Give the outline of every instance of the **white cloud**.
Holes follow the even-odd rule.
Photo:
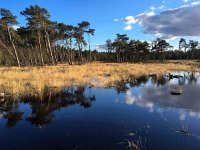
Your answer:
[[[137,22],[137,18],[136,20],[133,16],[126,16],[124,19],[125,24],[129,24],[127,25],[133,24]]]
[[[123,20],[126,25],[124,28],[124,30],[132,30],[133,28],[133,24],[137,23],[138,21],[135,17],[131,16],[126,16]]]
[[[158,9],[163,11],[159,14],[155,14],[153,10],[157,9],[153,6],[151,6],[150,9],[152,11],[142,13],[135,16],[126,16],[123,20],[123,21],[126,25],[123,30],[132,30],[134,26],[134,24],[139,24],[142,28],[143,33],[149,34],[153,35],[158,36],[167,40],[173,40],[181,36],[188,36],[199,37],[200,35],[200,1],[196,1],[189,4],[183,5],[181,7],[165,10],[163,9],[166,9],[165,5],[162,5],[158,7]]]
[[[153,16],[156,14],[152,11],[145,14],[149,17],[152,16]]]
[[[149,34],[156,35],[160,35],[166,38],[172,39],[178,36],[200,36],[200,1],[196,2],[194,2],[190,4],[182,6],[178,8],[168,10],[164,11],[157,15],[153,12],[145,13],[140,14],[135,17],[135,20],[138,20],[138,23],[142,26],[143,30],[144,33]]]
[[[155,16],[155,14],[152,10],[151,12],[145,12],[137,15],[136,18],[137,20],[141,20],[145,18],[152,17],[150,16]]]
[[[153,16],[156,14],[152,11],[151,12],[147,12],[137,15],[136,17],[132,16],[126,16],[123,20],[126,25],[124,28],[124,30],[132,30],[133,28],[133,24],[137,24],[135,23],[141,24],[141,21],[140,23],[141,18]]]
[[[15,30],[19,29],[21,27],[17,25],[13,25],[12,28]]]
[[[151,11],[156,10],[156,7],[154,6],[150,6],[149,8]]]
[[[196,2],[191,3],[191,5],[200,5],[200,1],[196,1]]]
[[[162,10],[166,8],[164,5],[162,5],[157,8],[161,10]]]
[[[132,25],[128,25],[124,27],[124,30],[128,30],[126,31],[131,30],[133,29],[133,26]]]

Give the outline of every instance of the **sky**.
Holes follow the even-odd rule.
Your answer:
[[[27,7],[31,5],[38,5],[47,9],[51,16],[52,21],[62,22],[71,25],[75,25],[82,21],[90,21],[91,27],[95,29],[95,35],[91,38],[92,48],[99,50],[105,49],[105,41],[109,39],[113,40],[116,36],[117,33],[122,34],[126,34],[132,39],[138,39],[144,41],[151,41],[158,37],[165,39],[172,45],[176,48],[181,37],[183,37],[187,40],[191,39],[200,41],[200,1],[196,0],[0,0],[0,8],[10,9],[12,13],[16,16],[19,23],[18,26],[25,26],[26,22],[24,17],[20,15],[20,11],[22,11]]]

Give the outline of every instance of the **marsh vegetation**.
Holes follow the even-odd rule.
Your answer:
[[[143,75],[148,76],[160,76],[168,72],[175,71],[199,71],[199,61],[168,61],[165,63],[147,63],[143,64],[135,63],[137,64],[125,63],[120,64],[112,63],[90,63],[82,65],[61,65],[57,66],[35,67],[25,67],[21,68],[13,67],[0,67],[0,92],[9,95],[15,95],[15,96],[28,94],[35,95],[41,95],[45,87],[51,88],[58,91],[67,86],[74,85],[82,85],[100,87],[114,86],[118,84],[121,80],[128,81],[130,80],[135,81],[137,77],[139,77]]]

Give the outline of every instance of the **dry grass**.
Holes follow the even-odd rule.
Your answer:
[[[3,92],[16,95],[27,93],[34,93],[32,94],[42,93],[45,86],[49,87],[60,88],[71,85],[85,85],[90,83],[96,86],[102,86],[111,85],[115,82],[123,79],[127,79],[131,75],[138,77],[142,75],[157,74],[163,74],[167,72],[174,71],[200,71],[200,62],[196,61],[168,61],[163,64],[159,63],[152,63],[144,64],[140,63],[136,64],[122,63],[124,64],[108,63],[92,63],[81,65],[75,65],[71,66],[67,65],[49,66],[41,68],[39,67],[26,67],[19,69],[16,67],[0,67],[0,93]]]

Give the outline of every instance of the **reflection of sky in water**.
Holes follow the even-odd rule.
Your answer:
[[[149,79],[143,76],[137,79],[133,78],[127,81],[125,80],[116,84],[116,86],[111,88],[89,88],[82,86],[67,87],[60,93],[56,93],[51,96],[47,94],[42,100],[26,97],[17,102],[10,99],[6,100],[0,101],[0,141],[1,149],[6,150],[15,149],[19,150],[26,149],[34,150],[41,149],[46,149],[50,150],[59,149],[113,149],[118,150],[127,149],[127,140],[139,140],[136,138],[147,139],[146,149],[154,150],[157,149],[167,150],[172,149],[199,149],[200,145],[200,131],[199,127],[200,119],[200,103],[199,99],[200,95],[200,81],[197,75],[184,73],[182,78],[170,80],[167,76],[163,77],[152,77]],[[169,89],[183,89],[183,94],[179,96],[172,96]],[[182,131],[189,128],[189,134],[185,135]],[[48,94],[48,88],[43,92]],[[129,137],[129,132],[132,135]]]
[[[200,117],[200,81],[199,74],[183,73],[178,74],[184,77],[180,78],[174,78],[170,80],[166,77],[163,78],[166,80],[166,84],[161,86],[157,86],[159,85],[152,81],[154,80],[149,79],[146,84],[142,86],[131,88],[130,89],[126,91],[125,103],[128,105],[136,105],[138,106],[147,108],[150,112],[156,111],[157,112],[162,112],[172,110],[170,111],[175,111],[179,112],[180,116],[180,120],[184,120],[186,115],[187,114],[188,114],[193,117]],[[183,91],[182,95],[179,96],[171,95],[169,91],[173,89],[179,89]],[[173,73],[176,74],[178,73]]]

